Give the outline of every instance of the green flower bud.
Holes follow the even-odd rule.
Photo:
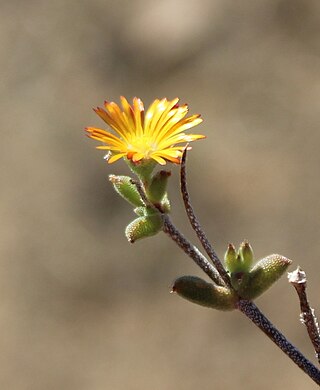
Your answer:
[[[151,202],[155,204],[159,204],[162,200],[166,192],[167,187],[168,179],[171,175],[170,171],[161,170],[155,174],[151,180],[150,184],[148,185],[146,190],[147,196],[147,197]]]
[[[256,298],[264,292],[283,275],[292,261],[283,256],[276,254],[272,254],[260,260],[252,269],[249,274],[249,279],[238,288],[237,291],[240,296],[245,299],[252,300]]]
[[[241,260],[237,253],[234,245],[230,243],[224,257],[225,265],[227,270],[231,273],[241,270]]]
[[[132,180],[130,177],[126,176],[121,176],[109,175],[109,179],[117,193],[123,197],[124,199],[134,206],[144,206],[144,204],[136,187],[131,181]]]
[[[251,245],[247,241],[243,241],[241,244],[237,253],[235,248],[233,244],[229,244],[229,245],[224,257],[226,269],[228,270],[230,274],[236,273],[244,274],[242,273],[247,273],[250,269],[252,265],[253,259],[253,251]]]
[[[225,287],[218,286],[207,282],[199,277],[191,276],[184,276],[175,280],[171,292],[175,292],[182,297],[190,301],[199,305],[208,307],[220,310],[226,311],[235,309],[237,300],[238,299],[235,293],[229,289]]]
[[[151,215],[142,216],[138,218],[133,221],[126,227],[125,234],[129,242],[133,243],[139,239],[149,237],[154,235],[158,233],[162,229],[163,223],[162,216],[158,213]]]
[[[251,267],[254,259],[253,250],[251,246],[248,241],[247,242],[246,240],[242,242],[239,248],[239,254],[241,259],[242,265],[242,270],[245,271],[249,271],[249,270]]]

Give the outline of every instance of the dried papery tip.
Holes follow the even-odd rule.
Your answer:
[[[297,269],[292,272],[289,272],[288,275],[288,279],[289,283],[296,284],[302,284],[306,283],[306,274],[298,265]]]
[[[112,174],[111,173],[108,177],[109,181],[114,184],[119,183],[119,179],[116,175]]]
[[[104,155],[103,159],[107,162],[109,161],[112,155],[111,151],[110,153],[109,151],[108,153]]]
[[[228,250],[233,251],[234,251],[235,253],[236,249],[233,243],[229,243],[228,246]]]

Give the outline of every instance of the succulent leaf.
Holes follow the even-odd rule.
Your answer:
[[[138,207],[143,206],[144,206],[144,204],[136,187],[132,182],[131,178],[127,176],[123,176],[109,175],[109,179],[113,186],[116,192],[120,195],[128,202],[134,206]]]
[[[231,290],[225,287],[215,285],[195,276],[184,276],[175,280],[172,288],[172,292],[175,292],[182,297],[190,301],[199,305],[220,310],[227,311],[235,309],[238,298],[236,294]]]
[[[168,179],[171,175],[170,171],[161,170],[154,175],[146,189],[147,197],[152,203],[156,204],[161,202],[165,196],[167,187]]]
[[[163,221],[161,216],[158,212],[157,214],[142,216],[138,218],[133,221],[126,227],[125,234],[129,242],[133,243],[139,239],[146,238],[154,235],[161,231],[163,225]]]
[[[249,276],[248,280],[237,289],[238,294],[245,299],[251,300],[256,298],[263,293],[273,285],[285,272],[292,261],[285,257],[277,254],[273,254],[264,258],[257,262],[248,275]]]

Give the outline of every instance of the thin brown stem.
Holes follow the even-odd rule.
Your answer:
[[[294,346],[290,343],[280,331],[276,329],[272,323],[263,314],[253,302],[244,300],[240,300],[238,303],[239,310],[243,313],[261,330],[301,369],[316,383],[320,386],[320,373],[319,369],[315,366]]]
[[[190,203],[190,198],[186,186],[185,166],[186,150],[183,157],[181,172],[181,189],[187,212],[190,222],[197,234],[204,248],[215,265],[213,266],[199,250],[186,239],[172,223],[167,215],[158,210],[162,214],[163,220],[163,230],[216,284],[221,285],[225,283],[230,286],[230,279],[217,255],[209,242],[196,218]],[[320,386],[320,370],[316,367],[294,346],[288,341],[285,337],[262,313],[253,302],[241,299],[239,299],[237,308],[244,314],[262,331],[300,368],[316,383]],[[147,206],[157,208],[149,202],[146,196],[143,186],[138,181],[133,181],[136,185],[142,199]]]
[[[146,206],[151,207],[157,210],[162,214],[163,222],[163,231],[170,236],[185,253],[194,260],[199,267],[218,285],[223,285],[223,282],[218,272],[213,266],[199,250],[199,249],[190,243],[175,227],[171,222],[169,217],[165,214],[149,201],[145,193],[143,186],[140,182],[136,180],[132,180],[132,182],[136,187],[142,199]]]
[[[167,215],[163,215],[164,222],[163,231],[188,255],[210,278],[212,280],[218,285],[223,285],[222,281],[217,271],[204,255],[181,234],[172,223]]]
[[[189,193],[187,189],[186,174],[186,166],[187,146],[184,150],[181,163],[180,180],[181,192],[185,207],[185,209],[191,225],[200,241],[202,246],[212,261],[214,265],[224,282],[227,286],[231,287],[230,278],[208,239],[199,222],[195,214],[192,206],[190,201],[190,197]]]
[[[309,337],[313,345],[318,362],[320,363],[320,339],[319,328],[316,316],[315,315],[314,309],[311,308],[308,300],[306,291],[307,283],[306,275],[304,271],[299,267],[296,270],[288,274],[288,278],[289,282],[293,285],[297,293],[299,299],[301,312],[300,317],[302,323],[306,326]]]
[[[155,207],[147,198],[145,191],[141,182],[137,180],[131,179],[131,183],[136,186],[138,192],[144,204],[147,206],[155,208]]]

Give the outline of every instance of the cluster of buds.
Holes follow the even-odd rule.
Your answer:
[[[141,195],[133,178],[126,176],[109,175],[109,179],[118,194],[134,207],[134,212],[138,217],[128,224],[125,231],[126,236],[129,242],[133,243],[139,239],[152,236],[162,230],[163,224],[162,214],[170,213],[170,203],[167,194],[167,188],[168,178],[172,175],[170,171],[163,170],[153,173],[155,165],[149,162],[147,163],[142,162],[133,164],[127,161],[131,169],[139,178],[143,186],[144,200]]]
[[[224,257],[226,269],[230,277],[231,283],[231,287],[218,285],[213,283],[209,283],[202,279],[194,276],[184,276],[177,279],[172,287],[172,291],[177,293],[184,298],[197,304],[208,307],[220,310],[232,310],[236,308],[239,299],[253,300],[259,296],[272,286],[285,272],[292,261],[285,257],[277,254],[273,254],[261,259],[254,264],[254,256],[252,248],[248,241],[243,241],[237,251],[233,243],[229,245]]]

